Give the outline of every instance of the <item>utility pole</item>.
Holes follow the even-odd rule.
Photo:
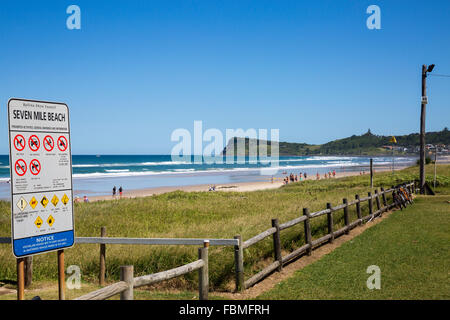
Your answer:
[[[422,65],[422,91],[421,105],[420,140],[420,172],[419,176],[420,182],[420,193],[423,194],[425,193],[425,126],[426,106],[427,102],[426,91],[426,82],[427,72],[431,72],[436,65],[432,64],[427,67],[426,65]]]
[[[425,173],[425,167],[424,169],[425,161],[425,123],[426,105],[423,99],[426,95],[426,69],[427,69],[426,65],[422,65],[422,98],[421,105],[420,140],[420,173],[419,177],[420,181],[420,193],[424,195]]]

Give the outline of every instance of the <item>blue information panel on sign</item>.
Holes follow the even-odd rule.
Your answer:
[[[72,231],[68,231],[40,236],[36,236],[28,238],[25,238],[14,240],[13,246],[14,250],[14,255],[17,257],[26,256],[34,254],[58,249],[65,248],[72,246],[74,242],[74,232]]]
[[[72,168],[70,141],[69,113],[67,105],[62,103],[15,99],[9,99],[8,106],[11,185],[11,204],[12,220],[11,227],[12,235],[13,253],[17,258],[55,250],[71,247],[74,243]]]

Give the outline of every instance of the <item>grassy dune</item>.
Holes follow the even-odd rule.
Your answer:
[[[106,226],[108,237],[176,237],[199,238],[230,238],[240,233],[245,240],[271,227],[271,218],[278,218],[281,223],[299,216],[303,207],[308,207],[311,212],[324,209],[328,201],[337,206],[345,196],[351,201],[357,193],[362,197],[367,195],[369,176],[364,176],[315,181],[305,181],[285,186],[280,189],[240,193],[236,192],[174,192],[150,197],[75,204],[75,224],[76,236],[99,236],[101,226]],[[117,281],[119,277],[119,265],[134,264],[136,276],[166,270],[193,261],[197,259],[197,246],[163,246],[107,245],[107,281]],[[233,281],[234,260],[233,247],[212,247],[210,251],[210,283],[215,290],[230,288]],[[99,254],[99,245],[84,244],[66,250],[65,259],[66,267],[73,264],[81,267],[82,282],[95,282],[98,276]],[[245,251],[245,276],[249,277],[263,267],[262,261],[272,255],[272,240],[269,238]],[[34,256],[33,281],[47,281],[57,279],[56,252]],[[418,166],[397,172],[393,178],[392,173],[375,173],[374,184],[375,188],[388,187],[397,183],[417,179]],[[16,267],[10,244],[0,246],[0,280],[16,280]],[[304,244],[302,225],[282,231],[283,250],[290,251]],[[10,236],[10,203],[0,201],[0,236]],[[186,289],[195,289],[197,285],[197,273],[192,273],[183,278],[178,278],[163,285]],[[450,187],[450,165],[438,167],[438,192],[448,192]],[[318,237],[326,232],[326,216],[313,220],[312,226],[313,238]],[[342,213],[337,213],[335,219],[336,227],[343,224]],[[356,218],[355,210],[350,210],[352,221]],[[426,171],[432,173],[431,165]],[[430,174],[426,179],[433,181]],[[367,205],[361,208],[367,212]]]

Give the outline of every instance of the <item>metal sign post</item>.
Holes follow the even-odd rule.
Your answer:
[[[58,251],[58,271],[60,283],[60,299],[64,297],[64,254],[62,249],[72,247],[74,242],[73,194],[72,179],[72,163],[70,141],[69,111],[67,105],[62,103],[17,99],[9,99],[8,104],[8,111],[11,187],[11,219],[12,247],[14,256],[18,258],[18,281],[22,284],[23,268],[23,258],[37,254],[53,251]]]

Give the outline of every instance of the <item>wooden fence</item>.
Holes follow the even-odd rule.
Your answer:
[[[133,266],[120,266],[120,281],[77,298],[73,300],[104,300],[120,293],[120,300],[133,300],[133,289],[138,287],[155,284],[167,280],[198,270],[199,270],[199,300],[208,300],[209,283],[208,254],[209,241],[206,240],[203,247],[198,249],[198,255],[199,259],[191,263],[169,270],[153,274],[137,277],[133,277]]]
[[[312,251],[319,246],[328,242],[332,243],[334,239],[344,234],[348,234],[354,228],[381,215],[395,206],[395,202],[388,204],[387,195],[396,189],[392,188],[387,190],[381,189],[372,195],[370,191],[367,197],[361,198],[355,194],[355,200],[351,201],[344,199],[342,204],[333,207],[329,202],[326,209],[311,213],[308,208],[303,208],[302,215],[292,220],[280,224],[277,218],[271,220],[271,228],[243,242],[240,234],[231,239],[208,239],[138,238],[106,238],[106,227],[101,228],[100,237],[75,237],[75,244],[100,244],[99,284],[104,286],[106,258],[106,244],[155,245],[203,245],[203,248],[199,248],[199,259],[183,266],[157,273],[134,278],[133,266],[120,266],[120,281],[113,284],[80,297],[76,300],[98,300],[107,299],[117,294],[121,294],[121,299],[128,300],[133,299],[133,288],[154,284],[186,274],[199,269],[199,299],[207,299],[209,286],[208,265],[208,246],[234,246],[235,274],[235,285],[236,291],[241,291],[252,286],[276,270],[281,271],[283,266],[304,254],[311,255]],[[273,244],[274,262],[247,280],[244,279],[244,250],[269,237],[273,237]],[[281,232],[302,222],[304,227],[305,244],[286,255],[282,257]],[[312,239],[311,228],[311,219],[323,216],[327,215],[327,234],[317,239]],[[343,209],[344,227],[334,231],[334,213]],[[354,205],[355,207],[357,219],[351,223],[349,216],[349,208]],[[369,215],[362,216],[361,204],[367,200]],[[403,185],[414,194],[414,182]],[[0,237],[0,243],[11,243],[11,237]],[[377,209],[374,212],[374,201]]]
[[[100,244],[99,267],[99,284],[103,286],[105,284],[106,264],[106,245],[109,244],[136,245],[203,245],[207,241],[209,246],[235,246],[239,244],[239,241],[235,239],[208,239],[208,240],[196,238],[110,238],[106,237],[106,227],[101,227],[100,237],[75,237],[75,244]],[[32,272],[32,267],[28,267],[25,276],[25,287],[31,286]],[[0,237],[0,244],[11,244],[11,237]],[[26,259],[27,265],[32,265],[32,255]]]
[[[370,221],[394,207],[394,203],[389,204],[386,196],[394,191],[394,186],[386,191],[382,187],[380,193],[377,189],[373,195],[370,191],[367,197],[361,198],[355,194],[355,200],[349,202],[347,199],[343,199],[343,204],[332,207],[329,202],[326,209],[316,212],[310,213],[308,208],[303,208],[303,214],[299,217],[281,224],[279,223],[278,219],[272,219],[271,223],[272,227],[261,233],[245,241],[242,240],[240,235],[233,237],[240,242],[235,247],[235,275],[236,291],[241,291],[252,286],[276,270],[281,271],[284,265],[296,258],[304,254],[311,255],[312,250],[327,242],[332,243],[334,239],[344,234],[349,234],[350,230],[367,221]],[[270,236],[273,238],[273,245],[274,261],[262,270],[247,280],[244,280],[244,250],[257,243],[265,239]],[[281,231],[296,225],[303,222],[304,228],[305,244],[287,255],[282,256],[281,235]],[[324,215],[327,215],[327,234],[317,239],[312,239],[311,230],[311,219],[319,217]],[[334,230],[333,214],[342,209],[345,226],[337,230]],[[349,216],[349,208],[354,205],[355,206],[357,219],[351,223]],[[367,200],[369,215],[362,217],[361,204]],[[414,192],[414,182],[403,185],[412,193]],[[374,201],[375,199],[376,210],[374,210]]]

